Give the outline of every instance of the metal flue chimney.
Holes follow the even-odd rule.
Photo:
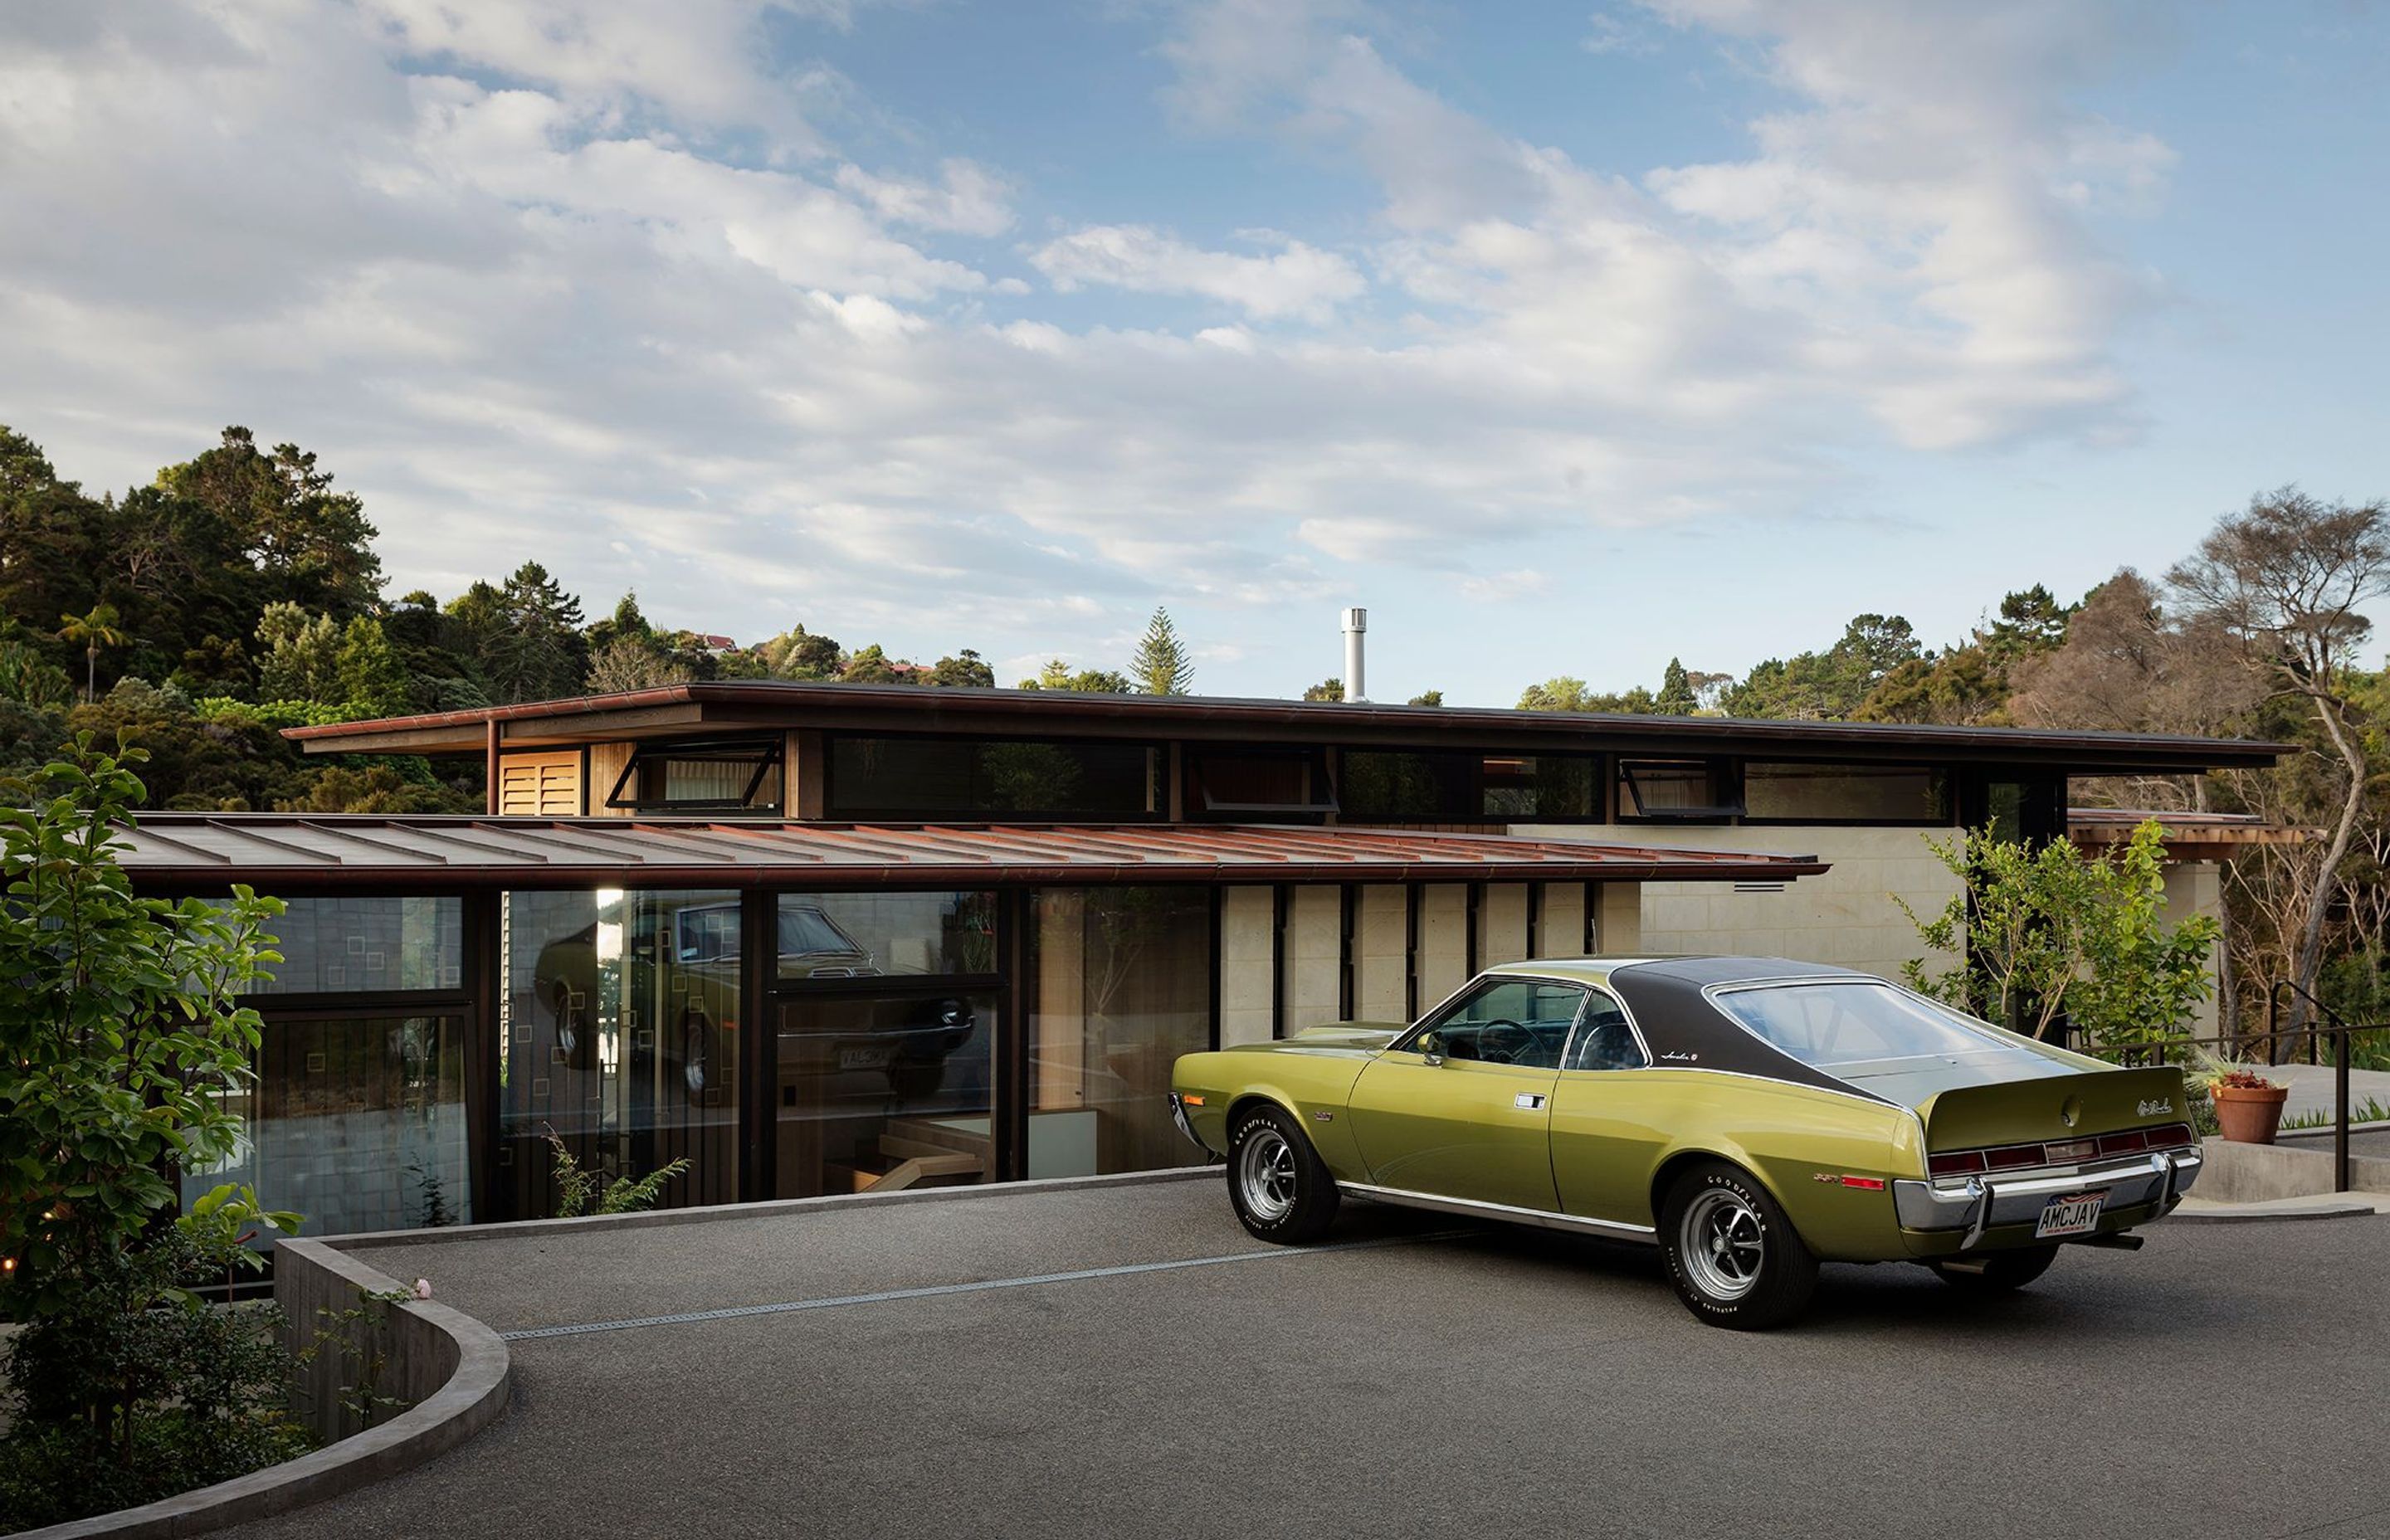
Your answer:
[[[1349,702],[1366,701],[1367,698],[1364,673],[1364,639],[1366,632],[1366,609],[1347,607],[1343,613],[1345,661],[1343,681],[1345,700]]]

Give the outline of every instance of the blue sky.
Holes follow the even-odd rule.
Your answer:
[[[2008,589],[2041,581],[2070,598],[2126,563],[2159,572],[2249,494],[2294,480],[2328,499],[2390,495],[2382,418],[2390,14],[2349,0],[2205,6],[1720,0],[1575,5],[1279,0],[1066,4],[542,0],[461,8],[427,0],[241,0],[1,8],[0,415],[96,488],[134,484],[235,421],[315,449],[375,513],[394,589],[455,590],[535,556],[599,610],[634,585],[655,620],[754,638],[794,623],[927,658],[976,646],[1009,683],[1046,656],[1114,666],[1156,603],[1177,615],[1206,693],[1288,695],[1338,669],[1338,608],[1370,608],[1373,695],[1502,704],[1548,675],[1651,684],[1670,655],[1715,671],[1831,640],[1853,612],[1902,612],[1931,643],[1957,639]]]

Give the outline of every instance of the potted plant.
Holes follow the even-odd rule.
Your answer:
[[[2202,1052],[2189,1078],[2206,1092],[2212,1104],[2221,1136],[2231,1141],[2262,1144],[2274,1143],[2281,1123],[2289,1088],[2247,1066],[2223,1060]]]

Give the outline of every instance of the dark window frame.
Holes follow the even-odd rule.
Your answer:
[[[1743,812],[1739,762],[1716,757],[1646,755],[1618,755],[1613,780],[1619,791],[1617,823],[1728,825],[1743,819]],[[1646,809],[1634,771],[1638,764],[1655,768],[1701,767],[1707,773],[1710,797],[1720,800],[1710,803],[1681,808]]]
[[[786,807],[785,739],[779,736],[724,739],[638,741],[603,804],[608,809],[648,815],[741,813],[778,817]],[[675,800],[624,797],[625,788],[633,786],[644,761],[691,760],[741,763],[752,759],[755,768],[739,798]],[[753,799],[773,768],[783,768],[782,794],[779,802],[759,804]]]
[[[1077,735],[1019,735],[831,730],[824,735],[821,757],[824,820],[833,822],[980,823],[1014,820],[1053,824],[1121,824],[1169,822],[1172,786],[1167,740]],[[862,740],[953,744],[1039,744],[1068,748],[1089,747],[1141,750],[1148,753],[1153,807],[1143,813],[1091,812],[1083,808],[1001,810],[957,809],[938,811],[843,803],[841,799],[836,764],[838,744]]]
[[[1323,743],[1259,744],[1195,742],[1187,744],[1184,752],[1189,821],[1232,821],[1255,813],[1281,817],[1342,817],[1339,778],[1329,762],[1329,746]],[[1213,757],[1295,761],[1309,769],[1318,792],[1309,803],[1215,802],[1201,771],[1206,758]]]
[[[1612,755],[1596,751],[1497,748],[1361,745],[1337,745],[1340,772],[1346,757],[1356,754],[1418,755],[1477,761],[1471,778],[1476,812],[1444,812],[1412,815],[1391,815],[1358,812],[1339,806],[1339,824],[1393,826],[1416,823],[1507,825],[1514,824],[1597,825],[1610,822],[1604,812]],[[1483,810],[1486,788],[1484,762],[1497,759],[1583,761],[1589,768],[1588,812],[1580,815],[1490,813]],[[1340,802],[1343,802],[1345,780],[1340,774],[1336,788]]]
[[[1779,817],[1744,814],[1736,821],[1745,827],[1898,828],[1949,828],[1958,825],[1961,780],[1949,764],[1931,762],[1885,762],[1780,758],[1760,759],[1745,755],[1734,766],[1738,804],[1748,807],[1748,771],[1752,764],[1880,767],[1925,773],[1931,777],[1936,777],[1945,810],[1942,815],[1903,819],[1870,817]]]

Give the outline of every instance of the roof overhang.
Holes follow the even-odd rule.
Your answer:
[[[238,881],[268,893],[363,890],[418,892],[595,886],[840,888],[1307,882],[1707,880],[1780,882],[1824,873],[1828,865],[1810,856],[1366,828],[1261,826],[885,825],[341,815],[149,814],[121,832],[120,859],[139,888],[163,892],[219,891]]]
[[[1494,750],[1620,751],[1665,757],[1715,755],[2037,765],[2075,775],[2157,775],[2270,765],[2292,750],[2281,744],[2144,734],[1615,714],[1185,697],[1116,696],[1058,691],[869,686],[740,680],[688,683],[601,696],[285,729],[308,752],[479,753],[495,738],[500,749],[553,747],[605,739],[800,728],[1154,739],[1295,740],[1395,748],[1429,748],[1443,744]]]

